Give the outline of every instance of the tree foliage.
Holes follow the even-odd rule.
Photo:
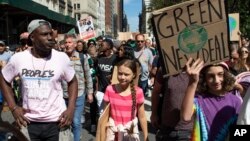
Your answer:
[[[240,15],[240,30],[244,37],[245,36],[250,37],[250,0],[225,0],[227,3],[227,7],[228,13],[239,13]],[[153,10],[161,9],[162,8],[176,4],[186,1],[188,0],[151,0],[151,6]]]
[[[239,13],[240,15],[240,30],[244,37],[245,36],[250,37],[250,0],[230,0],[226,1],[228,2],[228,13]]]

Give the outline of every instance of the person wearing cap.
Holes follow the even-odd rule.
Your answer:
[[[234,125],[236,123],[237,117],[243,100],[233,93],[238,92],[243,92],[243,88],[240,84],[235,82],[235,78],[229,73],[229,69],[226,63],[222,62],[214,64],[204,66],[204,62],[200,59],[196,60],[193,64],[193,59],[190,58],[186,64],[186,71],[190,78],[182,104],[181,109],[181,118],[185,121],[189,121],[193,118],[195,118],[193,133],[192,135],[198,135],[196,136],[192,136],[192,139],[196,138],[201,137],[205,140],[210,141],[221,140],[225,140],[228,135],[230,126]],[[200,126],[200,128],[196,127]]]
[[[10,53],[6,51],[6,46],[4,42],[0,40],[0,67],[2,67],[8,62],[11,57],[11,54]]]
[[[0,74],[0,85],[4,95],[17,124],[22,129],[28,129],[28,135],[31,140],[59,140],[59,129],[71,125],[72,122],[77,94],[77,81],[74,70],[70,65],[70,58],[64,53],[53,50],[54,44],[52,37],[52,28],[49,22],[41,19],[37,19],[30,22],[28,26],[29,39],[32,41],[32,47],[22,52],[17,53],[13,55],[6,66],[2,70]],[[11,87],[11,81],[17,76],[19,76],[22,82],[22,96],[23,102],[21,107],[16,104],[13,95]],[[61,80],[65,80],[68,84],[69,96],[69,102],[67,108],[63,97],[63,93],[61,85]]]
[[[12,54],[10,54],[10,53],[6,51],[6,46],[3,40],[2,42],[0,39],[0,69],[1,69],[6,65],[10,58],[11,58]],[[3,107],[3,106],[4,100],[3,102],[3,97],[2,92],[0,87],[0,115]],[[1,121],[1,116],[0,119]]]
[[[87,51],[89,55],[93,58],[97,57],[98,53],[97,52],[96,42],[92,39],[90,39],[89,41],[88,39],[87,46]]]

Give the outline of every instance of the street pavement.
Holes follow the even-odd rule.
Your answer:
[[[95,133],[91,133],[90,130],[90,125],[89,110],[89,106],[88,103],[85,107],[85,118],[86,120],[84,124],[83,125],[82,136],[81,141],[95,141]],[[155,131],[151,125],[150,122],[151,108],[151,104],[150,97],[146,97],[148,98],[145,98],[145,110],[148,123],[149,139],[149,141],[155,141]],[[10,111],[8,110],[6,110],[2,112],[1,116],[3,121],[7,121],[11,123],[15,120],[14,119]],[[143,140],[143,134],[140,130],[140,139]]]

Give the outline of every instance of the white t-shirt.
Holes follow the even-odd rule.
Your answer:
[[[66,108],[65,102],[63,98],[63,91],[61,85],[61,81],[64,80],[68,82],[72,80],[75,73],[74,69],[70,65],[70,60],[66,54],[62,52],[59,52],[53,49],[51,57],[47,59],[42,58],[36,58],[31,54],[31,50],[28,50],[18,53],[12,56],[7,65],[3,68],[2,73],[4,78],[7,82],[11,82],[15,77],[15,76],[19,76],[22,82],[22,90],[23,104],[23,108],[29,110],[24,116],[28,118],[30,121],[41,122],[53,122],[58,121],[59,117]]]

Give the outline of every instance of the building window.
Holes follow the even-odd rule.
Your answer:
[[[76,4],[74,4],[74,10],[76,10]]]
[[[75,13],[75,19],[80,20],[81,16],[80,13]]]
[[[59,13],[64,14],[64,8],[60,6],[59,7]]]
[[[77,9],[80,9],[80,4],[78,2],[77,7]]]
[[[68,15],[71,16],[72,16],[72,11],[68,11]]]

